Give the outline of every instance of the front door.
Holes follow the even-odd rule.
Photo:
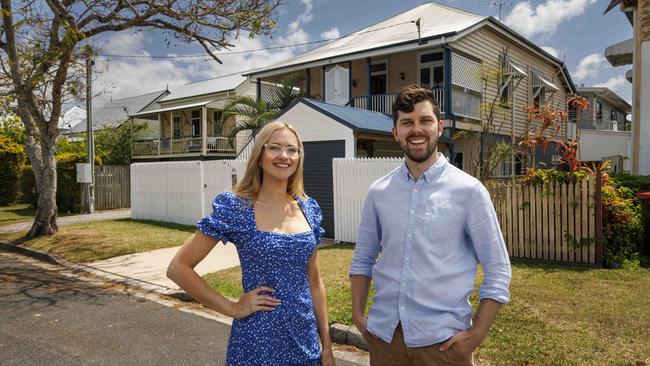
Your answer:
[[[350,96],[350,88],[349,69],[340,65],[337,65],[325,71],[325,99],[326,103],[341,105],[345,105],[349,102]]]

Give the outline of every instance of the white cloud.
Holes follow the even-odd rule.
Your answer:
[[[573,74],[574,79],[578,81],[584,80],[589,77],[595,77],[606,62],[605,58],[601,54],[597,53],[592,53],[581,60],[579,64]]]
[[[338,38],[340,37],[340,33],[337,27],[335,26],[325,31],[320,34],[322,40],[323,39],[333,39]]]
[[[541,48],[548,53],[557,58],[560,58],[560,52],[559,50],[549,46],[542,46]]]
[[[517,3],[509,14],[504,18],[504,23],[528,38],[540,34],[550,35],[554,33],[559,25],[563,22],[583,14],[588,7],[596,2],[596,0],[547,0],[547,1],[533,8],[530,1],[521,2]]]
[[[310,35],[301,28],[313,19],[313,6],[311,0],[301,0],[306,9],[290,23],[286,33],[278,37],[271,38],[259,37],[251,38],[243,36],[233,41],[234,46],[229,49],[216,52],[223,64],[219,64],[207,56],[203,58],[158,59],[144,58],[97,58],[97,78],[94,82],[94,93],[103,92],[101,99],[128,97],[164,89],[168,86],[170,90],[187,83],[250,70],[283,61],[306,49],[303,47],[295,47],[231,54],[226,53],[246,51],[271,47],[305,43],[310,40]],[[103,54],[130,55],[151,55],[145,49],[151,49],[150,39],[145,32],[124,31],[112,34],[101,48]],[[175,55],[167,52],[167,56]]]
[[[610,79],[603,83],[596,84],[595,86],[606,87],[613,91],[618,93],[619,92],[621,87],[627,85],[628,83],[624,76],[620,76],[611,78]]]

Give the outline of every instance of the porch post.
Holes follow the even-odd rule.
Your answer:
[[[326,65],[323,65],[322,68],[322,93],[323,101],[326,101],[326,76],[325,78],[326,72]]]
[[[353,106],[352,105],[352,61],[349,61],[348,63],[349,69],[348,81],[349,95],[348,93],[349,99],[347,105]]]
[[[201,127],[202,147],[202,155],[205,156],[207,155],[207,108],[208,107],[204,106],[201,109],[201,113],[202,123]]]
[[[257,100],[261,100],[262,96],[261,95],[261,80],[258,78],[256,82],[256,92]]]
[[[160,151],[162,140],[164,137],[162,122],[162,116],[159,112],[157,115],[158,120],[159,132],[159,140],[157,146],[158,156],[160,156]]]
[[[170,154],[173,155],[173,135],[174,131],[173,120],[173,112],[170,111],[169,113],[170,123],[170,144],[169,146],[170,150]]]
[[[306,93],[307,97],[311,98],[311,75],[310,68],[307,68],[306,71]]]
[[[453,144],[453,138],[456,128],[456,118],[452,108],[452,85],[451,81],[452,77],[451,51],[448,44],[444,43],[443,46],[444,79],[444,84],[443,101],[445,117],[452,122],[449,138],[452,142],[450,146],[450,158],[453,164],[455,161],[455,153]]]
[[[369,110],[373,110],[371,105],[372,101],[370,96],[371,92],[371,58],[367,56],[366,61],[366,97],[367,101],[366,102],[368,111]]]

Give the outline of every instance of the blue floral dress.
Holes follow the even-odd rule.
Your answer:
[[[236,245],[242,272],[243,291],[248,292],[260,286],[268,286],[276,291],[271,295],[281,300],[281,304],[269,312],[261,311],[233,321],[228,347],[226,365],[320,365],[320,348],[314,311],[307,276],[307,265],[324,231],[321,227],[322,213],[315,199],[297,200],[310,226],[310,231],[294,234],[273,233],[257,230],[252,202],[236,196],[233,192],[224,192],[217,196],[213,203],[213,213],[198,221],[198,227],[201,232],[224,243],[231,242]]]

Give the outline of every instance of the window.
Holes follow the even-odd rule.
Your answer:
[[[444,70],[443,53],[441,52],[425,54],[420,56],[419,83],[423,88],[430,88],[432,89],[444,87]]]
[[[201,135],[201,110],[192,110],[191,115],[192,137],[197,137]]]
[[[532,90],[534,90],[533,104],[535,108],[539,108],[545,104],[545,91],[544,87],[536,87]]]
[[[602,120],[603,118],[603,107],[601,102],[597,101],[596,100],[595,107],[596,119],[598,120]]]
[[[611,110],[610,115],[610,121],[617,122],[618,120],[618,116],[616,111],[615,110]]]
[[[510,103],[512,99],[512,87],[510,81],[503,89],[500,98],[500,103],[501,103],[503,107],[509,107]]]
[[[175,116],[173,116],[173,138],[180,138],[181,136],[181,117],[177,115]]]

